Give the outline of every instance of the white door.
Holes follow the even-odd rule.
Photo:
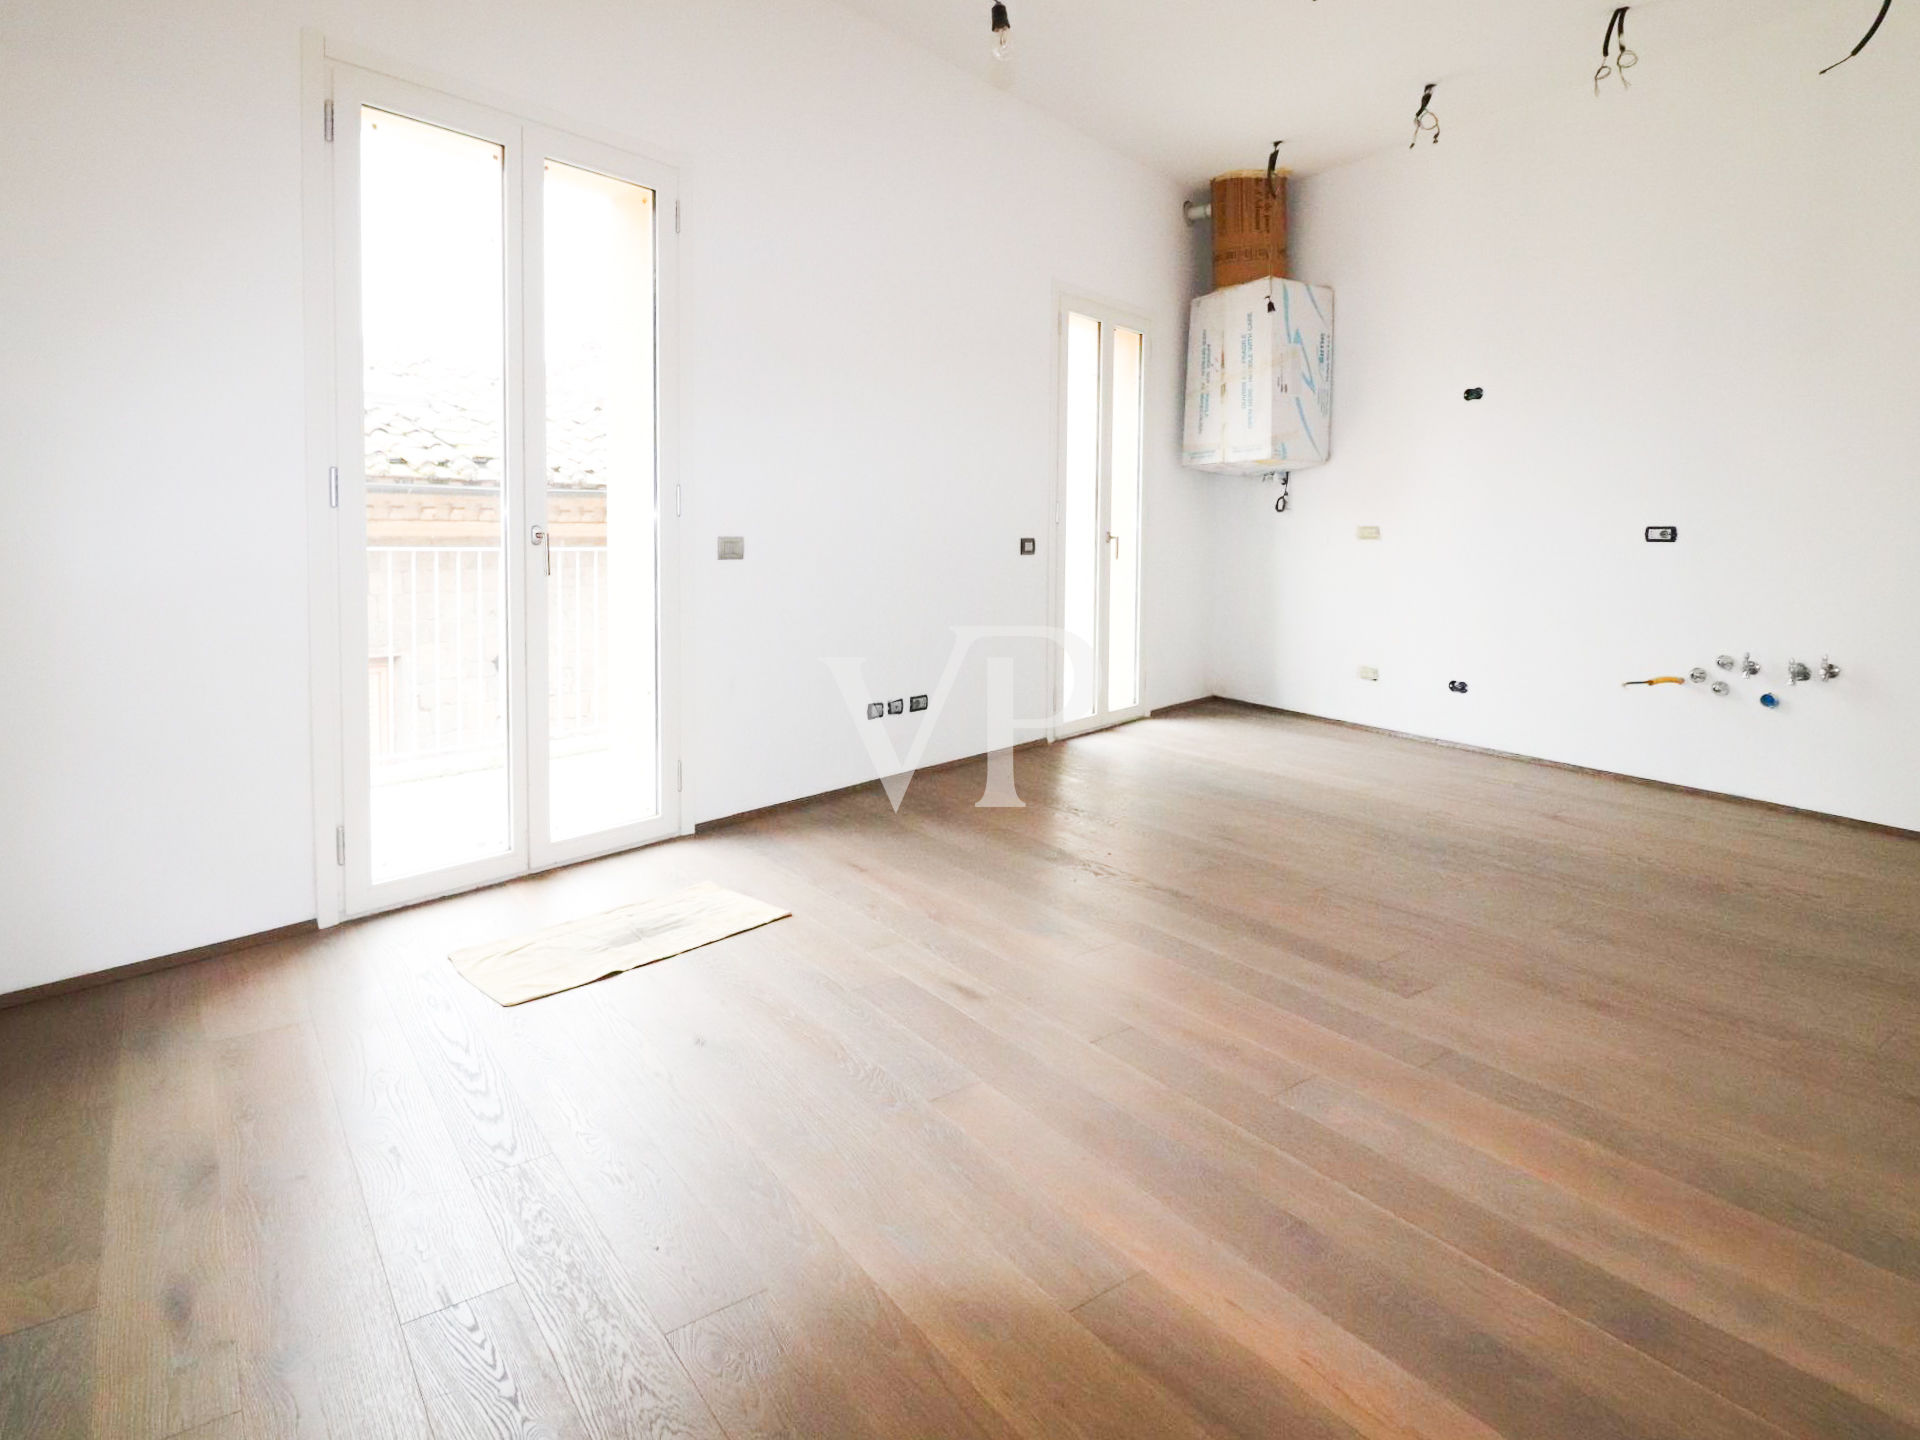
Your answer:
[[[355,67],[332,66],[333,315],[340,685],[340,861],[346,915],[366,913],[679,833],[678,784],[669,704],[672,493],[662,482],[662,337],[669,332],[671,174],[643,159]]]
[[[1056,735],[1069,735],[1144,715],[1142,691],[1141,601],[1142,479],[1146,337],[1143,323],[1093,304],[1064,300],[1060,316],[1060,475],[1056,530],[1059,618],[1067,643],[1058,650]]]

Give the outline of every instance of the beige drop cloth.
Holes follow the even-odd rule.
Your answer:
[[[788,912],[707,881],[670,896],[634,904],[511,939],[462,949],[449,956],[458,973],[505,1007],[570,989],[705,945],[788,916]]]

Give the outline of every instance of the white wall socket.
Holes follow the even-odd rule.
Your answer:
[[[1363,665],[1359,667],[1358,672],[1359,678],[1366,681],[1379,681],[1379,671],[1377,667]]]
[[[1376,540],[1382,537],[1379,525],[1364,525],[1357,528],[1357,538],[1363,540]]]

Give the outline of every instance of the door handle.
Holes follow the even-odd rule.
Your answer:
[[[545,554],[545,573],[550,577],[552,573],[550,534],[546,526],[539,524],[533,524],[530,529],[530,544],[544,548]]]

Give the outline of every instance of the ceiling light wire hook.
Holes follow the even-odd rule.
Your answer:
[[[1629,6],[1621,5],[1613,11],[1603,38],[1603,63],[1596,69],[1593,79],[1595,97],[1599,97],[1601,81],[1616,73],[1624,89],[1631,87],[1625,71],[1638,64],[1638,54],[1628,48],[1625,39],[1625,26]]]
[[[1437,114],[1431,110],[1430,105],[1437,82],[1428,82],[1425,87],[1423,95],[1414,117],[1415,132],[1409,148],[1415,148],[1423,132],[1430,134],[1431,143],[1437,144],[1440,137],[1440,124]]]
[[[1846,56],[1821,70],[1819,74],[1824,75],[1862,52],[1874,38],[1890,12],[1892,0],[1883,0],[1880,8],[1874,20],[1864,36]]]

